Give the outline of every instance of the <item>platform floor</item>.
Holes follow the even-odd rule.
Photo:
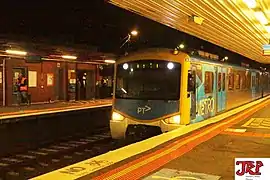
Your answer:
[[[168,179],[176,179],[225,180],[233,180],[235,171],[235,158],[270,158],[270,106],[269,101],[259,104],[255,110],[241,114],[232,117],[224,121],[206,127],[176,139],[150,151],[123,161],[79,179],[83,180],[88,179],[141,179],[145,180]],[[262,108],[258,111],[255,111],[259,108]]]
[[[102,105],[109,105],[113,102],[112,101],[111,99],[98,99],[96,100],[83,101],[65,102],[57,102],[42,104],[35,104],[27,106],[27,105],[18,106],[6,107],[0,107],[0,118],[17,115],[18,117],[23,114],[26,115],[24,114],[39,113],[51,111],[72,110],[78,108],[88,107],[92,107]]]

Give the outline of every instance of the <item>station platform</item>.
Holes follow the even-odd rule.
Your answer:
[[[112,105],[112,100],[110,99],[95,99],[97,100],[82,101],[64,102],[60,102],[62,101],[57,102],[42,104],[34,104],[29,106],[25,105],[20,106],[4,107],[0,107],[0,120],[11,118],[17,118],[35,115],[49,114],[53,113],[57,113],[71,111],[90,108],[94,108],[110,106]]]
[[[91,179],[97,180],[110,179],[119,179],[128,180],[141,179],[145,180],[160,179],[182,179],[205,180],[232,180],[235,176],[235,158],[270,158],[270,153],[269,149],[270,143],[270,98],[266,97],[215,117],[206,121],[186,126],[178,129],[119,149],[72,165],[49,173],[35,178],[35,180],[42,179],[58,179],[65,180],[78,179],[82,180]]]

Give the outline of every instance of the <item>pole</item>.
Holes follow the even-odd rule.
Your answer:
[[[2,81],[3,85],[2,83],[3,91],[3,106],[6,106],[6,77],[5,73],[6,65],[6,60],[4,57],[3,61],[2,76]]]
[[[124,38],[124,39],[128,38],[127,39],[120,47],[121,48],[128,42],[130,41],[131,36],[132,35],[128,34],[129,35]]]
[[[262,92],[261,96],[263,99],[264,95],[264,91],[263,93],[264,89],[264,70],[263,70],[261,78],[261,84],[260,82],[261,86],[261,92]]]

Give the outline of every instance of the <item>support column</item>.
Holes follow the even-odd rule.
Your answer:
[[[6,60],[4,57],[2,65],[2,81],[3,95],[3,99],[2,97],[3,101],[3,106],[6,106],[6,72],[5,74],[6,70]]]

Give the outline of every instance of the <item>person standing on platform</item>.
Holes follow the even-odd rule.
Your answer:
[[[26,77],[23,74],[19,74],[17,81],[18,92],[17,97],[17,102],[19,106],[22,103],[20,102],[25,102],[29,103],[28,100],[28,81]]]

